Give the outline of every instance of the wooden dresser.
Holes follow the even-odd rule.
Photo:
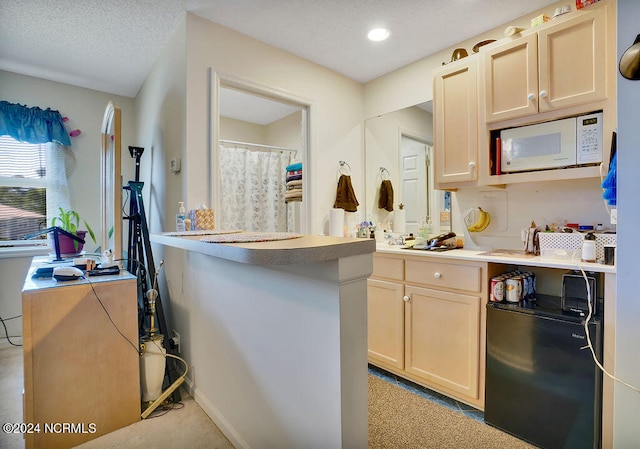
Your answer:
[[[22,293],[24,372],[24,421],[34,432],[25,434],[26,448],[70,448],[140,420],[140,394],[138,342],[136,278],[125,271],[119,275],[93,277],[88,280],[61,282],[51,279],[32,279],[31,275],[39,263],[34,262],[27,276]]]

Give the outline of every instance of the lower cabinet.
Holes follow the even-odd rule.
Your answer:
[[[368,321],[368,355],[370,360],[384,363],[400,369],[404,369],[405,347],[404,322],[404,284],[379,280],[369,279],[367,293]]]
[[[368,282],[368,354],[370,363],[417,383],[480,409],[484,408],[485,305],[487,301],[487,264],[482,262],[463,261],[425,256],[403,256],[395,254],[374,253],[374,272]]]
[[[408,299],[405,306],[405,371],[423,379],[431,384],[447,388],[458,393],[466,398],[478,399],[478,377],[480,362],[479,344],[480,338],[480,313],[481,297],[417,287],[407,286],[405,292]]]

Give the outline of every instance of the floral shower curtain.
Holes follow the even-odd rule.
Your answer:
[[[285,183],[286,167],[290,162],[290,153],[286,151],[264,151],[231,146],[220,145],[220,161],[222,208],[220,228],[225,230],[236,229],[267,232],[280,231],[286,231],[287,220],[286,215],[285,195],[286,189]]]

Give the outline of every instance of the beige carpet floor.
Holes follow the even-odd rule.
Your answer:
[[[474,449],[529,449],[534,447],[465,415],[461,412],[452,410],[398,385],[391,377],[385,380],[379,375],[369,375],[369,449]],[[144,448],[167,449],[234,449],[231,444],[191,397],[183,391],[182,396],[184,407],[171,410],[160,416],[145,420],[83,444],[79,449],[140,449]],[[0,351],[0,422],[22,422],[22,349],[18,347],[3,347]],[[0,449],[24,449],[24,441],[20,435],[10,435],[0,432]]]

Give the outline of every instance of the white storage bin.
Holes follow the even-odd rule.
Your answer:
[[[581,249],[585,234],[576,232],[566,233],[538,232],[538,238],[541,257],[546,257],[571,260],[573,256],[576,261],[581,261]],[[596,237],[596,260],[601,261],[604,257],[604,245],[616,245],[616,234],[593,233]]]

